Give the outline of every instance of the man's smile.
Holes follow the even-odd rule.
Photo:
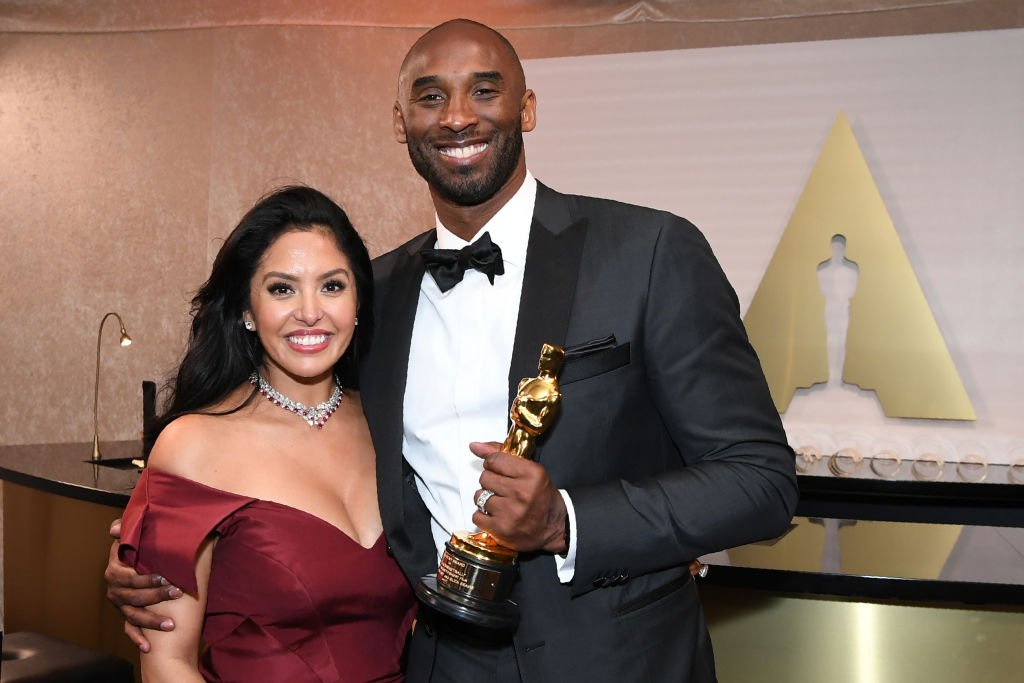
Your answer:
[[[483,153],[488,147],[489,143],[479,143],[466,146],[460,147],[443,146],[438,149],[439,154],[444,157],[453,159],[462,160],[470,159]]]

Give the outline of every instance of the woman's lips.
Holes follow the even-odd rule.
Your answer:
[[[307,333],[297,334],[288,335],[284,338],[292,349],[302,353],[316,353],[324,350],[329,346],[330,340],[333,335],[326,333],[319,333],[315,334]]]

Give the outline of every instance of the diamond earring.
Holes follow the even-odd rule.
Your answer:
[[[244,325],[245,329],[251,332],[255,330],[255,325],[253,321],[246,320],[245,322],[244,320]]]
[[[354,321],[354,325],[357,326],[358,326],[359,322],[359,320],[357,316]]]

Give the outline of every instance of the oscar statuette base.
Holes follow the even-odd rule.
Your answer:
[[[465,623],[491,630],[514,630],[520,621],[518,604],[508,598],[517,576],[517,554],[497,543],[486,534],[471,534],[467,532],[456,532],[447,543],[437,574],[423,577],[415,588],[417,597],[439,613]]]
[[[489,630],[500,631],[512,631],[517,627],[519,620],[518,604],[510,600],[500,603],[480,600],[451,591],[438,584],[434,574],[422,578],[415,588],[415,593],[421,601],[441,614],[459,621]]]

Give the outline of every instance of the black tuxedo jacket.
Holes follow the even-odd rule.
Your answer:
[[[509,379],[510,400],[521,377],[535,376],[540,347],[545,341],[569,347],[613,335],[615,341],[566,361],[559,376],[563,397],[560,416],[540,441],[536,456],[557,487],[567,489],[575,508],[578,548],[574,580],[561,585],[550,554],[521,554],[521,573],[512,597],[520,604],[522,620],[513,640],[523,681],[714,681],[713,656],[687,561],[703,554],[775,536],[787,529],[797,498],[794,462],[755,353],[746,339],[735,295],[704,238],[692,224],[672,214],[610,201],[562,194],[538,184]],[[379,497],[385,532],[392,552],[411,581],[436,571],[437,560],[427,515],[402,454],[402,411],[411,334],[424,268],[417,251],[433,246],[435,235],[430,230],[375,261],[375,341],[360,385],[377,452]],[[412,658],[410,670],[430,664]]]

